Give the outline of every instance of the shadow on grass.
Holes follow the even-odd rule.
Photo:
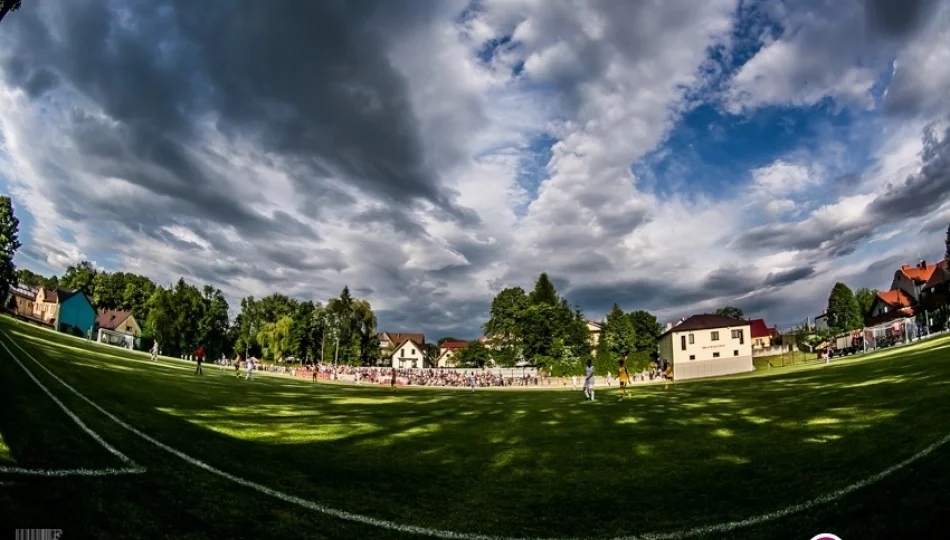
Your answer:
[[[821,370],[806,370],[764,377],[635,389],[627,400],[619,400],[616,393],[600,391],[600,401],[585,404],[578,395],[559,392],[465,393],[315,385],[309,382],[262,378],[251,383],[212,367],[203,378],[189,375],[190,370],[135,362],[78,347],[64,348],[34,332],[17,331],[15,338],[61,377],[108,410],[173,447],[248,479],[336,507],[396,521],[460,530],[507,534],[608,535],[634,530],[664,530],[743,518],[804,501],[878,472],[910,456],[950,431],[947,381],[950,365],[940,344],[906,354]],[[693,501],[688,512],[668,513],[659,501]]]

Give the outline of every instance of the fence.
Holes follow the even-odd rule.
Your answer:
[[[865,328],[863,334],[864,338],[863,349],[869,351],[909,343],[929,335],[929,330],[918,324],[915,318],[905,318],[874,326]]]

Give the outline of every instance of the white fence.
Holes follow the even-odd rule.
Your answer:
[[[768,356],[772,356],[781,355],[791,351],[793,347],[781,345],[783,346],[775,346],[768,348],[754,348],[752,352],[753,358],[758,358]]]

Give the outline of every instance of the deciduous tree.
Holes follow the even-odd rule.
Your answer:
[[[859,307],[859,310],[862,321],[870,314],[870,310],[879,291],[877,289],[861,288],[855,292],[855,297]]]
[[[721,316],[728,317],[736,319],[744,320],[745,319],[743,310],[740,308],[732,306],[726,306],[716,310],[715,314]]]
[[[5,299],[11,286],[16,284],[17,277],[15,265],[13,260],[17,250],[21,247],[18,236],[19,219],[15,216],[11,198],[5,195],[0,197],[0,299]]]
[[[828,311],[827,316],[829,328],[833,333],[838,333],[863,328],[863,319],[860,313],[860,307],[851,289],[843,283],[837,282],[833,288],[828,301]]]

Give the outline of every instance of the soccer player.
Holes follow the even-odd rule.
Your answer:
[[[668,363],[664,371],[664,375],[667,380],[664,389],[668,389],[670,384],[674,382],[674,375],[672,365],[672,363]]]
[[[630,377],[628,369],[625,365],[625,360],[620,358],[618,373],[619,385],[622,393],[621,398],[622,399],[627,396],[626,387],[629,381]]]
[[[151,355],[151,360],[153,361],[157,361],[158,359],[159,349],[159,345],[158,340],[154,341],[150,351]]]
[[[195,351],[195,357],[197,365],[195,375],[203,375],[202,368],[202,363],[204,359],[205,353],[203,347],[199,345]]]
[[[234,362],[235,372],[235,376],[236,378],[240,376],[240,368],[242,357],[241,357],[240,353],[236,353],[236,356]]]
[[[246,361],[246,375],[245,380],[252,380],[253,378],[254,366],[254,362],[253,357],[249,357]]]
[[[592,364],[592,359],[587,359],[586,374],[583,390],[584,389],[585,398],[590,401],[594,401],[594,368]]]
[[[392,368],[391,375],[391,391],[396,391],[396,372],[395,368]]]
[[[475,390],[476,383],[475,380],[475,375],[474,371],[469,375],[468,379],[471,390],[473,393]]]
[[[573,374],[571,378],[572,390],[576,390],[577,382],[577,376]]]

